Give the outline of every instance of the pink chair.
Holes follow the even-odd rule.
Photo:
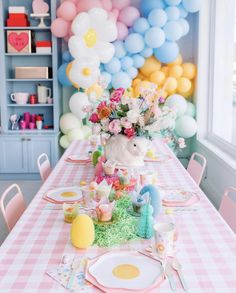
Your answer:
[[[26,209],[26,205],[21,191],[19,186],[17,184],[13,184],[6,189],[2,196],[0,200],[0,208],[9,231],[11,231],[11,230],[14,226],[25,210]],[[17,193],[8,202],[5,207],[4,204],[5,199],[13,189],[16,189]]]
[[[229,197],[229,193],[233,192],[236,196],[236,187],[229,187],[225,192],[223,196],[219,210],[220,213],[225,220],[234,232],[236,233],[236,201],[235,201]]]
[[[48,177],[51,172],[52,169],[51,168],[50,162],[48,158],[47,154],[44,153],[40,155],[37,160],[37,163],[40,175],[43,181],[45,181]]]
[[[200,185],[204,173],[206,166],[206,162],[207,164],[206,158],[202,155],[198,153],[194,152],[196,153],[193,153],[190,159],[187,169],[188,172],[197,184]]]

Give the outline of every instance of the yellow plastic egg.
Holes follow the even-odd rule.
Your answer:
[[[170,67],[169,70],[169,76],[173,77],[177,79],[181,77],[183,74],[183,69],[181,65],[174,65]]]
[[[155,71],[160,70],[161,66],[161,64],[154,56],[150,56],[152,57],[147,58],[142,68],[140,68],[140,70],[143,75],[147,77],[149,77],[151,73]]]
[[[184,63],[183,65],[182,63],[183,73],[183,77],[185,77],[189,79],[193,79],[195,77],[196,73],[196,66],[194,64],[190,63]]]
[[[150,81],[156,83],[157,85],[161,85],[163,84],[165,79],[165,75],[162,71],[158,70],[159,71],[154,71],[150,76]]]
[[[92,220],[88,215],[84,214],[81,214],[76,217],[74,221],[72,222],[70,236],[71,234],[71,242],[74,246],[78,248],[83,249],[87,248],[93,244],[95,237],[95,232],[94,225]]]

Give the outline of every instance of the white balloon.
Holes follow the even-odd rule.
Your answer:
[[[71,28],[72,32],[76,35],[82,35],[86,33],[90,24],[90,19],[89,15],[85,12],[83,12],[76,16],[72,23]]]
[[[73,129],[69,132],[67,136],[68,140],[70,143],[76,140],[82,140],[84,139],[84,135],[82,130],[80,129],[82,128],[76,128],[74,129]]]
[[[72,113],[66,113],[62,115],[60,119],[60,128],[63,133],[66,134],[71,130],[75,128],[76,128],[80,127],[80,122],[76,116]]]
[[[115,48],[113,44],[106,42],[98,42],[96,46],[97,53],[101,62],[104,63],[108,63],[113,57],[115,53]]]
[[[168,97],[165,102],[165,106],[169,107],[170,108],[175,110],[176,112],[177,117],[178,117],[182,116],[185,112],[187,108],[187,104],[186,100],[183,96],[176,94],[175,94]]]
[[[69,101],[69,107],[71,111],[77,118],[82,119],[86,117],[86,113],[83,111],[83,107],[86,106],[90,105],[90,103],[88,99],[88,97],[85,93],[79,92],[72,95]]]
[[[88,14],[91,20],[96,20],[98,22],[103,22],[107,19],[108,15],[106,11],[107,10],[105,10],[101,8],[93,8],[89,10]]]
[[[176,120],[176,124],[175,129],[176,134],[180,137],[187,138],[185,139],[190,138],[196,134],[197,130],[197,124],[195,119],[189,116],[184,115],[182,116]]]
[[[70,143],[68,140],[68,139],[67,135],[63,135],[60,139],[60,143],[59,141],[61,147],[65,149],[69,147]]]

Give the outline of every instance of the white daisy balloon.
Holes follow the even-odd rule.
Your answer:
[[[68,44],[71,55],[76,59],[97,55],[100,62],[105,63],[110,61],[114,55],[115,50],[114,46],[111,42],[115,41],[117,37],[117,30],[115,22],[109,19],[107,13],[104,9],[100,8],[92,8],[88,13],[84,12],[80,13],[74,20],[71,28],[74,35],[70,38]]]

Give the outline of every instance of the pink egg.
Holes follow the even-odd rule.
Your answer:
[[[118,8],[116,9],[120,10],[124,8],[129,6],[131,2],[130,0],[114,0],[112,1],[113,7],[114,8]]]
[[[121,10],[119,15],[118,20],[119,21],[125,24],[129,27],[131,27],[133,25],[134,21],[140,17],[140,13],[138,9],[134,7],[130,6]]]
[[[60,38],[66,37],[69,31],[70,23],[61,18],[57,18],[52,22],[51,29],[52,34],[57,37]]]
[[[127,37],[128,33],[128,29],[126,25],[120,22],[118,22],[116,23],[117,27],[117,32],[118,30],[117,39],[119,40],[123,40]]]

